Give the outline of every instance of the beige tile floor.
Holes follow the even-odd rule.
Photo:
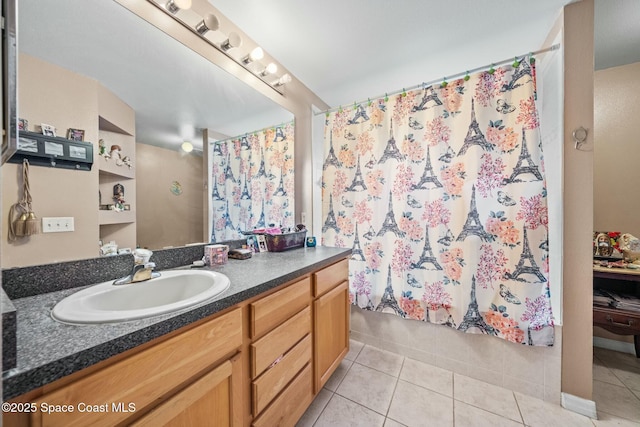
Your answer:
[[[593,398],[597,406],[599,420],[593,420],[544,401],[483,382],[351,340],[350,352],[298,423],[297,427],[356,426],[370,427],[427,426],[485,427],[536,426],[547,427],[640,426],[640,359],[636,359],[633,355],[595,348],[593,372],[594,379]]]

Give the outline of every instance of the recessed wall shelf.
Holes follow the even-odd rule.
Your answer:
[[[134,223],[136,220],[135,211],[121,211],[119,212],[111,210],[98,210],[98,221],[100,225],[124,224],[129,223]]]

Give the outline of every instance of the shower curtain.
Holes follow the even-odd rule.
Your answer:
[[[212,211],[211,242],[244,238],[241,232],[272,225],[279,227],[293,227],[294,193],[294,122],[253,132],[227,140],[210,143],[211,163],[210,162]]]
[[[542,147],[536,106],[535,65],[524,59],[515,64],[479,73],[447,83],[422,88],[327,114],[325,130],[325,159],[323,167],[323,245],[353,248],[350,264],[350,290],[352,303],[364,309],[393,313],[404,318],[443,324],[464,332],[483,333],[526,345],[553,345],[553,328],[548,277],[548,221]]]

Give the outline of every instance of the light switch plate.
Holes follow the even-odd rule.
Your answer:
[[[42,229],[43,233],[58,232],[70,232],[74,231],[74,217],[42,217]]]

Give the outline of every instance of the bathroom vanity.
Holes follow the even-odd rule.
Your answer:
[[[18,336],[25,335],[18,345],[18,367],[4,373],[4,391],[13,411],[5,412],[3,420],[6,426],[134,425],[139,426],[178,425],[218,426],[294,426],[349,350],[348,249],[318,247],[275,253],[256,254],[251,260],[233,260],[215,269],[231,279],[230,289],[213,301],[182,312],[118,324],[78,326],[57,323],[47,316],[53,302],[74,291],[66,290],[14,300],[18,314]],[[28,325],[21,322],[21,309],[25,314],[23,322],[41,322],[42,336],[27,332]]]

